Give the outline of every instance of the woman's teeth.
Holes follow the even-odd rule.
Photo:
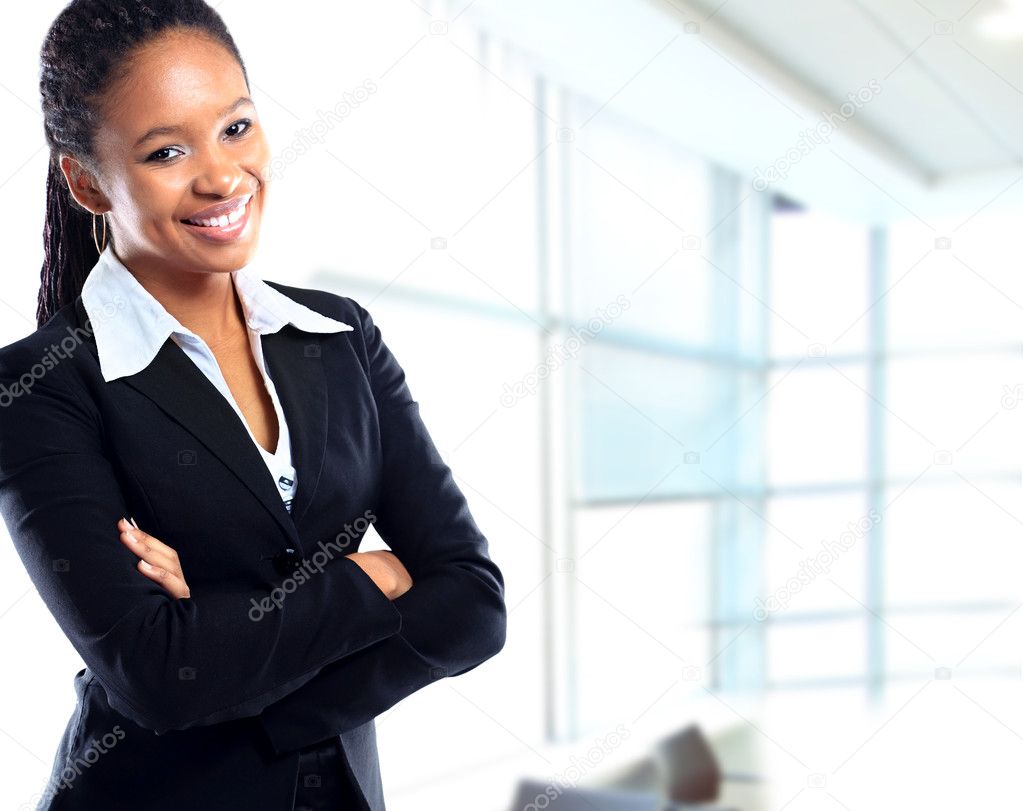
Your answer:
[[[218,227],[223,228],[238,221],[243,214],[250,197],[246,197],[241,203],[238,208],[228,214],[216,218],[208,219],[204,219],[186,220],[186,222],[195,225],[206,227]]]

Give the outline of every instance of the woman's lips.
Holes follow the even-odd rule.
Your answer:
[[[235,223],[229,223],[225,226],[202,226],[182,221],[182,225],[191,233],[197,237],[211,242],[222,243],[234,241],[241,236],[249,220],[253,199],[251,196],[246,203],[241,215]]]

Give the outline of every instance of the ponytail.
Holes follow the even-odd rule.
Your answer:
[[[36,317],[38,326],[42,326],[65,304],[75,299],[80,293],[88,272],[99,257],[92,236],[92,214],[81,207],[71,196],[67,182],[60,168],[58,154],[51,154],[46,185],[46,217],[43,234],[44,256]]]

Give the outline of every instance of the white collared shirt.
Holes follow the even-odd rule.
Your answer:
[[[277,332],[288,323],[308,332],[336,332],[353,330],[351,326],[313,311],[266,284],[252,263],[230,273],[243,308],[252,352],[272,401],[279,428],[279,441],[274,453],[270,453],[257,442],[226,382],[216,358],[203,339],[185,327],[148,292],[114,253],[112,244],[108,244],[86,279],[82,291],[82,301],[92,325],[104,380],[108,382],[123,376],[134,374],[149,366],[169,336],[217,388],[236,412],[267,466],[289,513],[298,484],[292,460],[290,431],[276,389],[265,365],[260,336]],[[116,311],[117,317],[102,317]]]

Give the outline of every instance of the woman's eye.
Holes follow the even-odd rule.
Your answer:
[[[233,123],[227,129],[230,138],[238,138],[244,135],[252,128],[252,121],[248,119],[243,119]],[[181,151],[174,147],[166,147],[151,154],[147,160],[154,162],[167,162],[174,156],[165,154],[175,151]],[[245,127],[241,131],[232,133],[231,130],[241,126]]]
[[[157,162],[166,162],[170,157],[160,157],[160,156],[172,151],[180,151],[172,147],[168,147],[159,150],[151,154],[147,160]]]
[[[235,133],[235,137],[244,133],[251,129],[252,124],[251,120],[247,119],[243,119],[234,123],[227,128],[229,131],[233,128],[244,125],[245,129],[240,132],[242,133]]]

